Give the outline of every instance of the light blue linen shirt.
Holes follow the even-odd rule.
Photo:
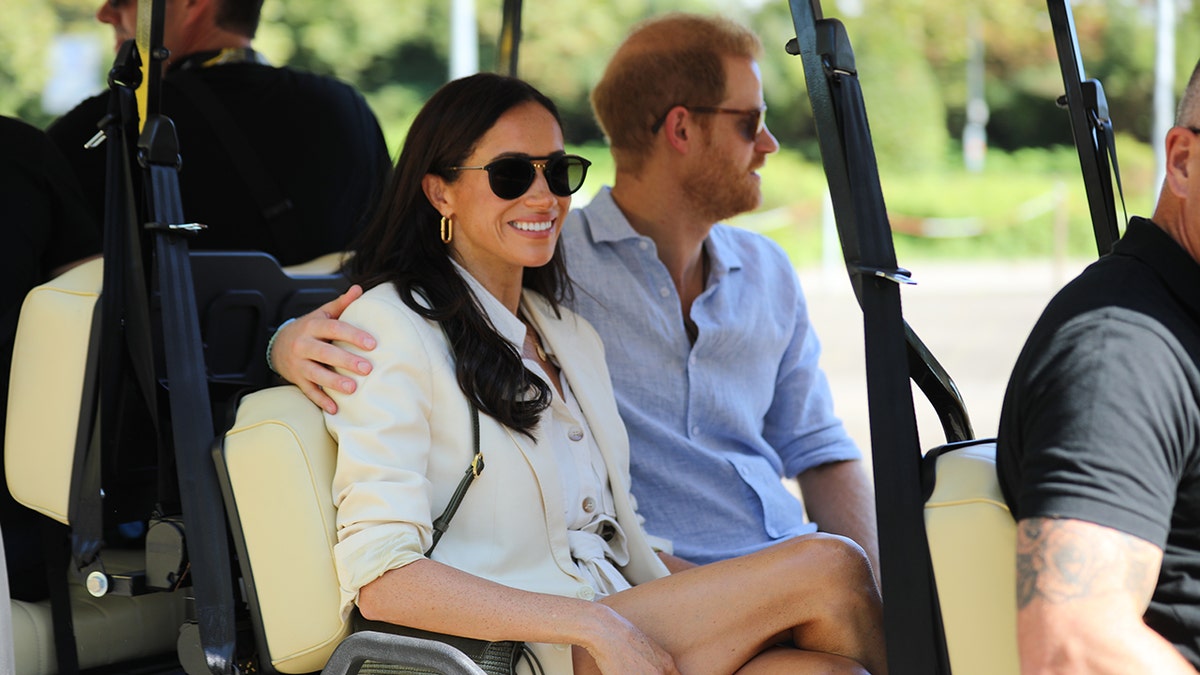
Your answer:
[[[627,425],[631,446],[632,489],[649,533],[674,540],[674,554],[700,564],[745,554],[817,528],[805,519],[802,505],[781,483],[781,477],[792,477],[822,464],[862,457],[833,411],[828,383],[818,364],[819,346],[795,272],[782,249],[764,237],[718,223],[703,244],[710,262],[706,288],[692,305],[691,316],[699,331],[695,345],[690,344],[682,318],[680,298],[652,240],[634,231],[606,187],[589,204],[568,214],[561,242],[575,290],[573,309],[591,322],[602,337],[622,420]]]

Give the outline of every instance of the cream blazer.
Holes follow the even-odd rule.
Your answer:
[[[453,359],[441,328],[407,308],[391,284],[377,286],[348,307],[341,318],[373,334],[378,346],[366,356],[374,365],[367,377],[345,372],[357,381],[356,393],[349,396],[330,391],[340,410],[325,421],[339,448],[333,491],[338,533],[335,555],[345,613],[349,612],[361,588],[388,571],[420,559],[431,542],[432,520],[442,513],[471,460],[473,449],[469,407],[456,379]],[[593,600],[595,592],[579,574],[569,550],[560,477],[552,448],[506,428],[481,413],[479,438],[486,469],[473,483],[432,558],[477,576],[525,590]],[[621,570],[633,585],[669,574],[653,549],[670,550],[668,542],[646,535],[629,488],[629,442],[619,417],[600,338],[587,321],[563,308],[559,319],[542,296],[526,291],[521,299],[532,323],[557,357],[608,467],[617,519],[627,536],[631,562]],[[525,334],[522,324],[469,275],[463,275],[500,333],[517,345]],[[534,645],[547,672],[571,672],[570,649],[565,646]],[[548,413],[535,435],[542,440],[550,435]]]

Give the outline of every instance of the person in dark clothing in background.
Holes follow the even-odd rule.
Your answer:
[[[161,110],[176,126],[182,160],[179,175],[182,204],[187,221],[205,224],[209,228],[190,241],[194,249],[259,250],[270,253],[286,266],[345,249],[360,228],[391,165],[378,121],[361,95],[349,85],[330,78],[270,65],[251,47],[263,0],[174,0],[166,4],[163,45],[169,50],[161,97]],[[84,149],[108,107],[107,93],[86,100],[46,130],[73,167],[98,222],[104,208],[104,149]],[[97,19],[113,26],[117,45],[133,37],[137,16],[137,0],[106,0],[97,13]]]
[[[41,130],[17,120],[0,116],[0,206],[6,261],[0,268],[0,440],[4,434],[11,360],[20,307],[29,289],[100,253],[100,234],[67,162]],[[18,599],[35,600],[46,595],[46,579],[39,534],[39,514],[16,503],[5,486],[0,497],[0,514],[11,593]]]

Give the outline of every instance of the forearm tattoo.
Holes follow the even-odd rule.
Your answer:
[[[1130,594],[1143,608],[1148,602],[1156,581],[1161,555],[1154,546],[1137,538],[1110,529],[1065,519],[1033,518],[1019,522],[1017,548],[1017,593],[1018,609],[1023,609],[1036,598],[1052,604],[1061,604],[1075,600],[1117,593]]]

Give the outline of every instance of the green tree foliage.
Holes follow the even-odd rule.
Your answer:
[[[825,0],[824,14],[844,20],[856,51],[877,148],[885,168],[937,167],[943,164],[965,121],[968,20],[973,13],[980,19],[985,47],[989,142],[1005,149],[1071,142],[1066,117],[1053,103],[1063,90],[1044,0],[947,3],[924,0]],[[784,144],[816,157],[814,134],[800,59],[784,53],[783,45],[794,35],[787,3],[782,0],[610,0],[592,3],[525,0],[520,73],[550,94],[562,107],[569,142],[599,141],[587,96],[614,47],[636,21],[668,10],[719,11],[753,26],[767,49],[762,65],[771,128]],[[442,0],[267,0],[257,44],[273,61],[339,77],[362,89],[377,113],[394,148],[416,109],[448,76],[451,1]],[[0,33],[0,111],[44,126],[55,114],[42,109],[42,89],[49,76],[51,45],[58,35],[84,35],[97,43],[104,57],[91,76],[99,84],[106,69],[112,33],[92,18],[100,0],[7,0]],[[1150,138],[1149,101],[1154,53],[1152,0],[1075,0],[1074,12],[1088,74],[1103,80],[1116,126],[1145,141]],[[1180,88],[1200,53],[1200,15],[1187,0],[1179,0],[1178,56]],[[503,0],[476,0],[481,69],[494,69]]]
[[[42,108],[42,98],[45,84],[51,75],[51,47],[58,35],[82,35],[107,49],[110,43],[103,41],[102,34],[93,17],[97,4],[94,0],[9,0],[4,3],[4,19],[0,23],[0,99],[0,113],[21,118],[38,125],[44,125],[54,116]],[[99,83],[102,72],[98,71],[89,75]]]
[[[920,46],[925,43],[926,13],[920,0],[875,0],[867,4],[864,14],[846,28],[851,32],[866,104],[870,115],[873,142],[881,170],[902,170],[939,169],[944,161],[948,139],[945,104],[934,73]]]

